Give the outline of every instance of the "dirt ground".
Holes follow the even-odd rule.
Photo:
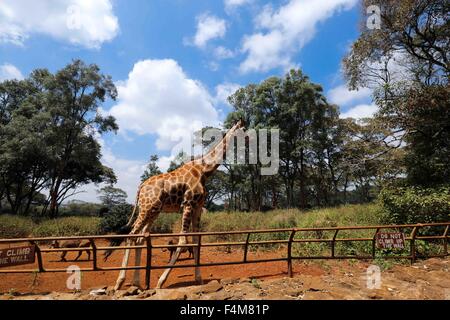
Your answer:
[[[194,281],[194,268],[173,269],[163,289],[145,291],[129,286],[134,271],[128,271],[124,290],[114,293],[109,292],[118,275],[118,271],[83,272],[81,280],[81,292],[73,294],[66,286],[69,273],[0,274],[0,299],[129,299],[133,298],[148,299],[319,299],[450,299],[450,258],[445,259],[432,259],[421,261],[412,266],[408,264],[396,265],[381,274],[382,286],[375,288],[368,288],[367,269],[372,262],[358,261],[332,261],[294,262],[294,278],[287,278],[287,265],[286,261],[237,265],[202,267],[201,271],[204,282],[203,286],[196,285]],[[73,261],[77,253],[72,252],[67,255],[68,262],[59,262],[59,253],[45,253],[44,258],[44,268],[65,268],[72,264],[83,268],[91,267],[92,261],[88,261],[85,252],[79,261]],[[229,253],[212,248],[202,248],[201,262],[237,261],[242,260],[243,252],[239,249],[234,249]],[[268,251],[249,252],[248,260],[254,259],[282,257],[286,250]],[[99,266],[120,266],[123,251],[115,251],[106,263],[99,259]],[[159,265],[167,263],[169,253],[154,249],[152,264]],[[162,270],[152,270],[151,287],[155,287]],[[194,261],[187,258],[189,253],[183,253],[179,264],[190,264]],[[99,295],[89,294],[91,290],[101,288]],[[32,268],[32,265],[10,267],[14,269]],[[143,283],[145,272],[141,271],[141,284]],[[133,252],[129,262],[134,263]]]
[[[66,285],[68,274],[64,272],[50,272],[48,273],[37,273],[33,274],[27,273],[8,274],[0,273],[0,293],[17,292],[23,294],[33,294],[53,291],[70,292]],[[287,276],[287,262],[273,262],[271,263],[259,263],[243,265],[214,266],[201,268],[203,280],[218,280],[231,277],[240,278],[252,277],[264,279]],[[66,255],[67,262],[60,262],[60,253],[43,253],[44,269],[65,269],[72,264],[83,268],[88,268],[92,266],[92,261],[87,260],[87,256],[84,251],[78,262],[74,260],[78,253],[70,252]],[[81,289],[114,285],[120,271],[99,271],[97,272],[82,272]],[[221,251],[214,247],[204,247],[201,253],[201,259],[202,263],[243,260],[243,251],[236,248],[229,253]],[[194,277],[194,268],[178,268],[172,270],[164,286],[166,288],[191,285],[195,284]],[[98,260],[99,267],[120,267],[124,250],[116,250],[105,263],[101,251]],[[167,264],[170,254],[159,249],[153,249],[152,266]],[[248,253],[248,260],[255,259],[282,257],[286,250],[278,252],[265,252],[261,251]],[[306,267],[298,264],[294,271],[302,273],[318,275],[323,274],[323,270],[318,267]],[[152,270],[151,279],[151,287],[155,286],[163,270]],[[194,259],[188,259],[189,253],[181,253],[181,260],[176,264],[192,264]],[[10,267],[9,269],[32,269],[37,268],[37,261],[35,264]],[[130,269],[127,273],[127,282],[132,280],[134,271]],[[129,265],[134,265],[134,251],[130,256]],[[141,284],[144,284],[145,271],[141,270]],[[145,251],[143,251],[141,265],[145,265]],[[107,242],[99,242],[97,246],[107,246]]]

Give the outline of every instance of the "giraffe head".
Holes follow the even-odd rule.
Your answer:
[[[231,129],[229,129],[225,135],[217,145],[212,148],[209,152],[199,159],[201,163],[202,168],[202,172],[209,176],[209,174],[212,174],[222,162],[223,158],[227,151],[231,139],[233,138],[236,131],[244,127],[244,122],[241,118],[239,121],[235,123]]]

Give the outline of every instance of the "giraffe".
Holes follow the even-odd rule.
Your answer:
[[[134,224],[131,217],[127,225],[132,228],[130,234],[137,234],[149,232],[152,224],[161,212],[179,212],[182,207],[182,224],[181,233],[187,233],[192,222],[192,232],[198,232],[203,207],[207,193],[205,186],[206,180],[212,175],[222,162],[225,153],[235,132],[243,127],[243,123],[240,119],[225,135],[220,142],[202,157],[188,162],[171,172],[151,177],[143,182],[138,189],[135,208],[140,207]],[[126,274],[126,269],[121,269],[114,289],[119,290],[124,281]],[[163,272],[156,287],[161,288],[171,271],[170,267]],[[174,265],[179,257],[183,248],[178,246],[169,263],[170,266]],[[130,253],[130,249],[126,248],[122,263],[123,268],[127,267]],[[142,245],[143,239],[128,238],[127,246],[135,244]],[[140,266],[141,249],[137,248],[135,254],[135,264]],[[134,273],[133,284],[139,287],[139,271],[137,268]],[[195,266],[195,279],[198,283],[202,282],[199,268]],[[179,246],[187,243],[186,236],[182,236],[179,240]],[[198,247],[194,247],[194,260],[198,255]],[[198,237],[194,237],[194,243],[198,243]],[[105,253],[105,260],[111,252]]]

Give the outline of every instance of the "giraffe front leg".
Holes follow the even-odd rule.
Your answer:
[[[126,276],[126,269],[121,269],[123,270],[120,270],[119,276],[116,282],[114,289],[115,291],[119,290],[125,280]],[[130,249],[128,247],[125,251],[124,257],[122,263],[122,268],[126,268],[127,267],[130,253]],[[127,246],[131,246],[132,244],[133,243],[129,240],[127,240]]]
[[[140,269],[135,269],[133,279],[133,286],[140,288]],[[141,256],[142,250],[141,248],[137,248],[135,252],[135,266],[139,266],[141,261]],[[141,238],[136,241],[136,245],[142,245],[143,241],[142,238]]]
[[[199,232],[200,230],[200,224],[201,214],[203,209],[203,205],[199,205],[194,212],[194,215],[192,219],[192,226],[193,232]],[[198,236],[193,236],[193,242],[198,246],[195,246],[193,252],[195,264],[200,263],[200,249],[198,245],[200,241],[200,237]],[[203,284],[203,281],[201,275],[200,269],[197,265],[195,268],[195,279],[198,284]]]
[[[192,216],[193,212],[192,203],[186,203],[183,208],[182,229],[181,233],[187,233],[189,230],[190,223]],[[167,279],[168,276],[172,269],[172,268],[168,267],[161,276],[159,280],[156,288],[161,288],[164,283]],[[178,259],[182,251],[182,247],[177,247],[177,248],[170,261],[168,266],[173,266]],[[179,243],[177,244],[182,245],[187,243],[186,236],[180,236]]]
[[[135,269],[133,281],[133,285],[137,287],[140,287],[140,269]],[[137,248],[135,254],[135,266],[139,266],[141,262],[141,258],[142,248]],[[150,226],[156,218],[157,214],[155,215],[150,217],[148,223],[144,228],[142,232],[142,233],[146,233]],[[136,243],[138,245],[142,245],[144,241],[144,239],[143,238],[139,238]]]

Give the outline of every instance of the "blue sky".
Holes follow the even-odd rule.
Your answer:
[[[119,100],[105,102],[102,112],[116,117],[121,129],[117,135],[111,134],[98,138],[103,147],[103,161],[114,168],[119,179],[118,186],[127,191],[131,202],[134,198],[140,175],[150,154],[158,153],[161,157],[160,166],[166,168],[172,156],[184,145],[179,140],[188,136],[198,123],[220,125],[229,109],[225,97],[238,87],[254,82],[259,82],[272,75],[282,76],[290,67],[300,67],[313,81],[322,85],[329,100],[340,105],[343,116],[357,117],[370,115],[374,110],[368,89],[350,93],[346,88],[340,70],[340,63],[350,44],[357,38],[361,9],[358,0],[294,0],[274,1],[252,0],[97,0],[93,1],[75,0],[0,0],[0,80],[26,77],[34,68],[47,68],[54,72],[76,58],[99,65],[102,72],[112,76],[119,90]],[[87,186],[86,192],[76,197],[85,200],[96,201],[95,186]]]

